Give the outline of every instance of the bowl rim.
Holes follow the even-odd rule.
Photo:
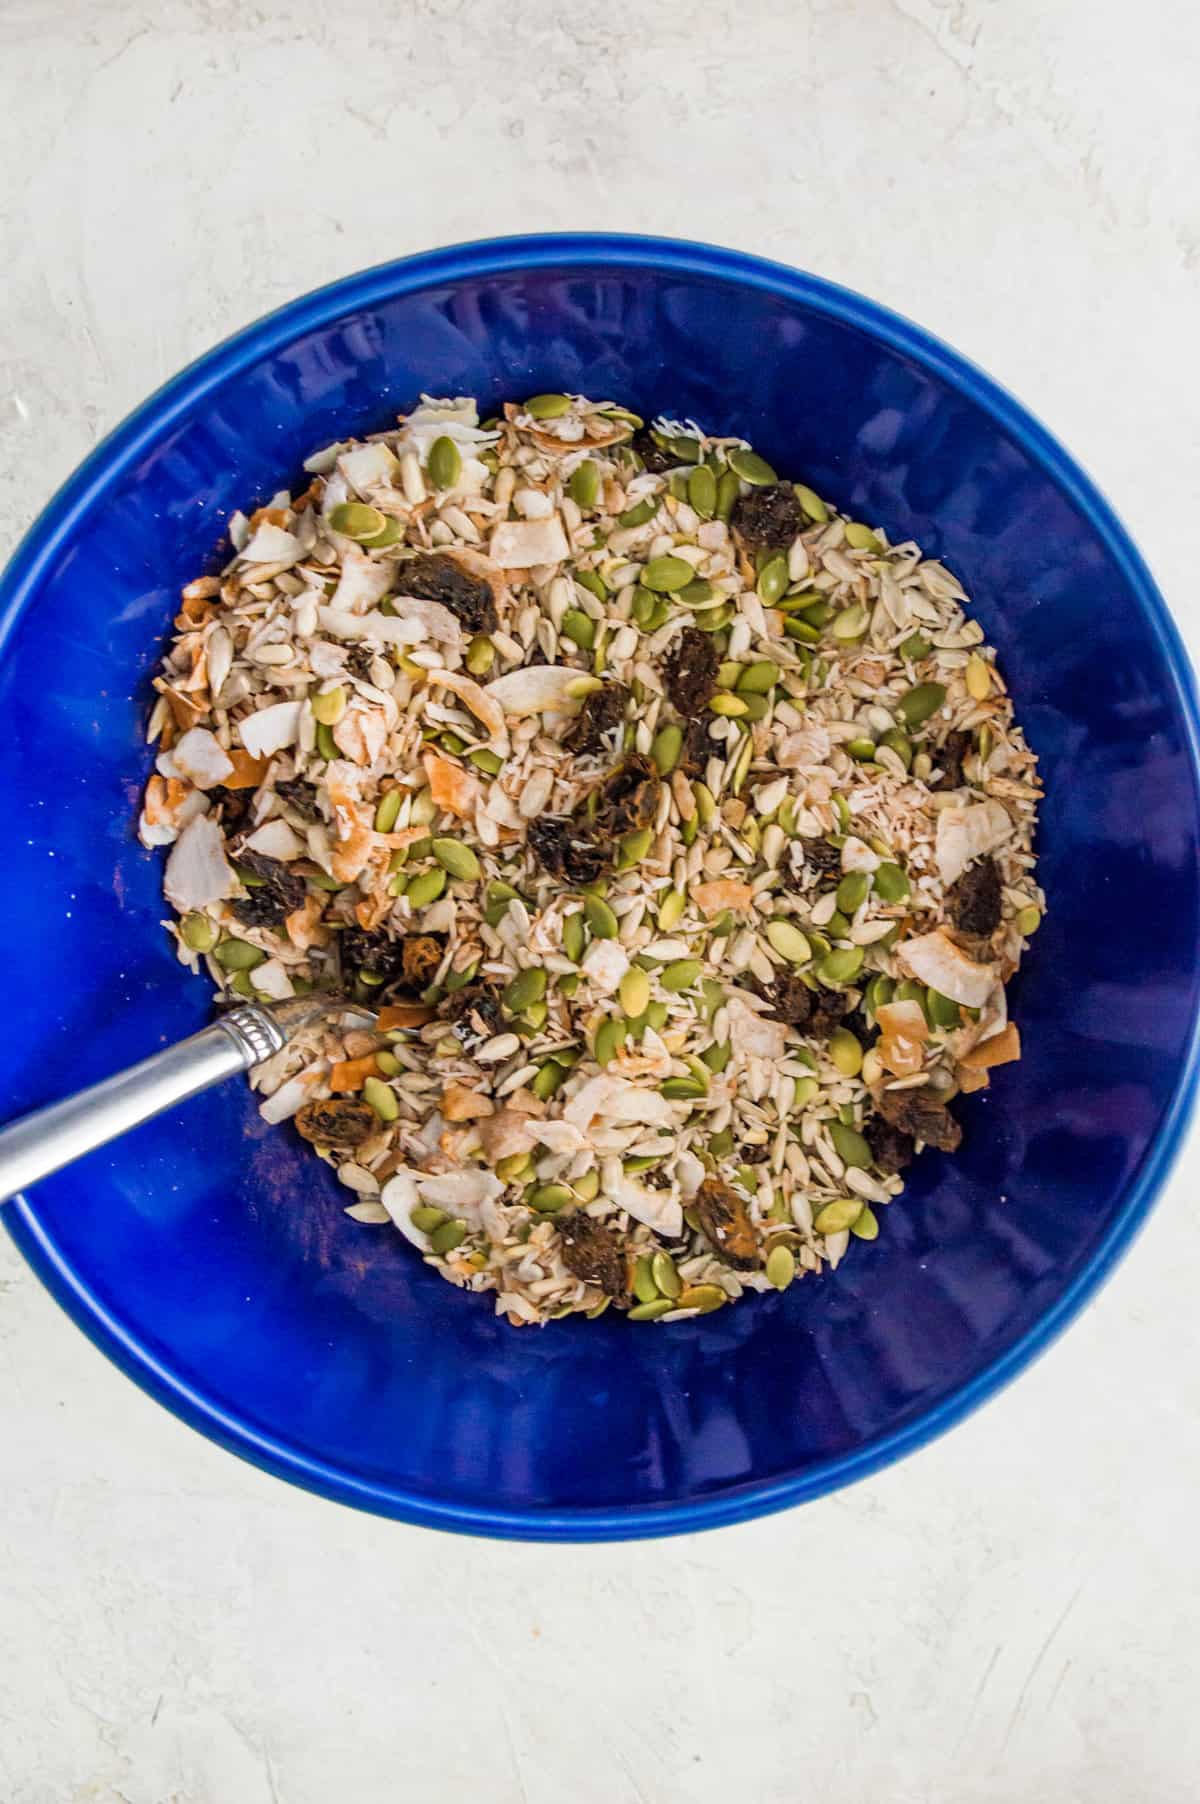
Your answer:
[[[1183,642],[1146,564],[1108,501],[1067,451],[1009,392],[924,328],[863,295],[817,276],[749,253],[684,240],[619,233],[550,233],[476,240],[394,259],[322,285],[236,331],[153,392],[96,446],[54,494],[19,543],[0,578],[0,651],[63,545],[112,485],[203,397],[253,363],[339,316],[444,282],[557,266],[592,269],[615,266],[722,280],[773,294],[857,330],[918,365],[990,416],[1086,519],[1134,594],[1172,679],[1188,747],[1194,798],[1200,796],[1200,698]],[[57,1301],[109,1359],[184,1422],[261,1469],[331,1500],[417,1525],[491,1537],[558,1542],[635,1539],[707,1529],[755,1518],[823,1495],[876,1472],[939,1436],[997,1392],[1051,1345],[1104,1283],[1143,1225],[1180,1150],[1195,1102],[1200,1036],[1196,1020],[1159,1129],[1102,1240],[1067,1289],[1022,1337],[958,1389],[905,1425],[791,1476],[747,1481],[676,1503],[536,1510],[453,1503],[419,1490],[361,1478],[243,1420],[171,1370],[91,1289],[60,1251],[23,1195],[0,1211],[15,1243]]]

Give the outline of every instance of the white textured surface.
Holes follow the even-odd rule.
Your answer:
[[[1200,1391],[1194,1150],[1145,1238],[1082,1323],[1014,1389],[934,1448],[837,1499],[714,1537],[625,1548],[544,1550],[453,1541],[351,1515],[259,1476],[176,1424],[105,1364],[0,1243],[0,1796],[6,1804],[459,1804],[714,1804],[736,1794],[756,1804],[1142,1804],[1196,1804],[1200,1748],[1195,1702]],[[158,382],[228,331],[306,287],[406,250],[502,230],[606,226],[708,237],[799,263],[889,301],[972,355],[1032,405],[1092,469],[1140,539],[1194,642],[1200,206],[1195,88],[1200,22],[1189,0],[864,0],[506,5],[348,0],[325,11],[221,0],[9,0],[0,13],[0,197],[5,265],[0,331],[0,537],[8,540],[96,438]]]

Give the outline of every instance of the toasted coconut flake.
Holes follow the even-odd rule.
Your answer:
[[[507,756],[509,739],[502,706],[483,688],[470,678],[445,669],[431,669],[428,678],[430,685],[440,685],[451,690],[481,722],[488,733],[491,746],[500,756]]]
[[[377,440],[346,452],[337,458],[337,467],[348,484],[363,498],[367,498],[374,489],[393,485],[399,473],[399,462],[385,444]]]
[[[942,809],[937,816],[936,855],[939,876],[945,886],[953,883],[976,858],[998,849],[1012,836],[1014,829],[1012,818],[1001,802],[989,800],[961,807],[953,806]]]
[[[741,994],[729,996],[726,1006],[730,1044],[737,1059],[758,1058],[775,1061],[785,1057],[787,1042],[787,1033],[785,1025],[760,1015]]]
[[[614,1173],[606,1183],[606,1188],[612,1200],[634,1218],[657,1233],[673,1238],[683,1231],[682,1203],[669,1192],[651,1188],[622,1173],[619,1177]]]
[[[438,809],[450,812],[464,820],[473,818],[482,790],[479,780],[459,764],[432,751],[426,751],[422,757],[433,801]]]
[[[264,520],[256,529],[241,551],[241,558],[249,563],[278,565],[285,568],[297,562],[304,554],[304,548],[299,538],[279,525]]]
[[[623,1078],[602,1074],[586,1082],[563,1110],[564,1118],[585,1133],[597,1116],[611,1122],[640,1122],[652,1125],[672,1126],[676,1117],[671,1103],[656,1092],[641,1088]]]
[[[164,878],[164,891],[171,904],[182,914],[202,909],[235,893],[237,886],[236,877],[225,856],[223,838],[219,825],[206,814],[192,820],[183,829],[173,847],[167,862]]]
[[[213,733],[203,728],[192,728],[181,736],[169,755],[175,772],[198,788],[206,790],[226,781],[234,769],[232,761]]]
[[[985,1071],[1000,1065],[1019,1060],[1021,1056],[1020,1035],[1015,1023],[1010,1022],[1002,1030],[981,1042],[962,1056],[959,1062],[960,1067],[972,1071]]]
[[[604,995],[611,995],[616,991],[629,968],[629,957],[617,940],[595,940],[585,954],[581,967],[594,989]]]
[[[915,978],[964,1006],[982,1008],[998,978],[995,965],[979,963],[971,959],[940,930],[907,940],[898,947],[898,955]]]
[[[342,563],[338,585],[328,604],[334,613],[357,615],[364,614],[388,594],[393,584],[395,571],[393,561],[372,559],[356,545],[347,544]]]
[[[727,909],[742,913],[749,908],[753,900],[754,892],[751,885],[734,879],[720,879],[692,886],[691,896],[706,918],[713,918]]]

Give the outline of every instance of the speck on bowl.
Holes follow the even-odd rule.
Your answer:
[[[661,240],[581,236],[489,242],[412,258],[357,276],[293,303],[206,356],[153,397],[86,461],[16,552],[0,594],[0,714],[7,726],[6,1032],[0,1041],[0,1093],[6,1115],[48,1100],[201,1025],[209,1010],[206,985],[179,970],[161,932],[160,863],[132,838],[150,677],[184,581],[215,560],[229,511],[298,479],[303,456],[332,437],[381,429],[423,389],[476,394],[484,405],[542,390],[583,390],[745,434],[775,463],[900,540],[912,536],[964,578],[1048,781],[1040,850],[1051,911],[1013,995],[1026,1057],[962,1107],[966,1143],[955,1161],[927,1153],[873,1246],[855,1245],[837,1274],[666,1331],[606,1317],[517,1332],[424,1269],[401,1237],[348,1220],[339,1187],[288,1131],[266,1130],[241,1086],[210,1094],[48,1182],[4,1214],[19,1246],[84,1330],[135,1379],[194,1426],[272,1472],[347,1503],[425,1524],[488,1534],[565,1539],[654,1535],[729,1522],[829,1491],[919,1445],[1015,1375],[1082,1306],[1142,1221],[1177,1147],[1194,1086],[1198,930],[1196,700],[1182,650],[1146,569],[1108,506],[1057,443],[988,379],[916,327],[823,281],[741,255]]]

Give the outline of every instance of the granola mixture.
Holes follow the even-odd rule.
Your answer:
[[[144,844],[170,847],[164,883],[180,960],[231,996],[281,998],[318,989],[375,1010],[375,1026],[337,1009],[254,1075],[268,1122],[290,1121],[353,1194],[348,1216],[397,1228],[450,1283],[486,1292],[514,1326],[616,1307],[635,1320],[681,1320],[838,1263],[852,1238],[871,1241],[922,1144],[953,1152],[962,1135],[950,1104],[1020,1053],[1004,990],[1042,916],[1032,848],[1040,783],[994,660],[952,574],[774,472],[745,442],[581,397],[542,394],[481,425],[474,401],[430,399],[375,439],[332,445],[308,461],[309,486],[230,522],[231,561],[185,588],[149,731],[160,748],[140,822]]]

